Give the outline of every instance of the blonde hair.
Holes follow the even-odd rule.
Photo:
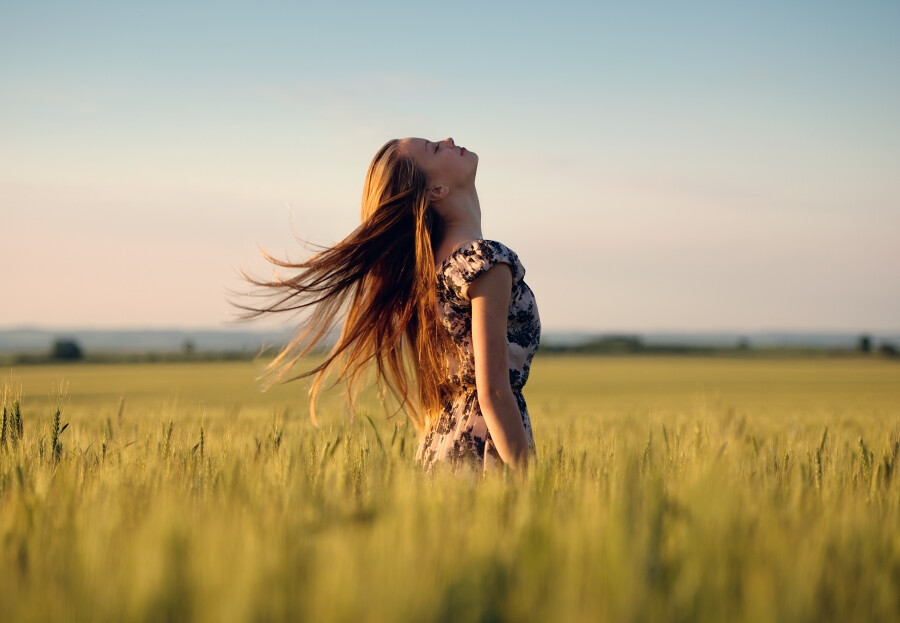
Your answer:
[[[419,433],[431,430],[440,412],[448,381],[447,350],[457,348],[439,322],[436,301],[436,278],[433,248],[442,235],[440,219],[428,203],[426,175],[394,139],[379,148],[368,169],[364,185],[360,226],[334,246],[323,249],[304,262],[294,263],[265,255],[275,266],[297,272],[292,277],[261,281],[244,275],[247,280],[261,288],[271,304],[260,307],[241,305],[247,319],[275,312],[293,312],[310,309],[312,313],[302,328],[265,369],[271,384],[316,375],[310,391],[311,417],[315,423],[315,401],[326,373],[337,367],[337,381],[346,381],[350,389],[372,363],[383,394],[386,386],[408,412]],[[339,339],[321,364],[302,374],[288,376],[303,356],[320,344],[343,313],[345,317]],[[418,406],[410,397],[418,392]]]

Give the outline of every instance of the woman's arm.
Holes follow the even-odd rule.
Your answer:
[[[472,307],[472,333],[475,367],[476,384],[480,406],[493,442],[502,460],[514,468],[524,467],[527,461],[528,446],[524,427],[519,409],[510,385],[508,360],[507,319],[511,293],[512,275],[509,265],[496,264],[472,282],[468,289]]]

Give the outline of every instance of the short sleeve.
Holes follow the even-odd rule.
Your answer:
[[[506,246],[496,241],[476,240],[465,244],[459,248],[447,259],[444,269],[444,274],[450,286],[461,299],[468,299],[468,286],[476,279],[495,265],[501,263],[508,264],[512,272],[514,284],[522,280],[525,272],[516,254]]]

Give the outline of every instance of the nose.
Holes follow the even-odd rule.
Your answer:
[[[449,137],[443,140],[449,144],[451,148],[455,147],[455,143],[453,139],[454,138]]]

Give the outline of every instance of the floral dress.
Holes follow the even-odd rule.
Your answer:
[[[512,288],[507,324],[508,357],[510,385],[519,408],[529,447],[535,451],[531,424],[522,390],[528,378],[531,363],[540,341],[540,321],[534,294],[524,281],[525,270],[515,253],[497,241],[475,240],[458,247],[439,267],[437,273],[437,293],[442,324],[459,347],[460,357],[450,354],[450,377],[441,417],[434,427],[424,435],[419,444],[416,460],[427,469],[440,462],[461,463],[467,462],[479,467],[502,463],[493,443],[480,407],[476,388],[472,328],[471,302],[468,296],[469,285],[498,262],[508,264],[513,274]]]

